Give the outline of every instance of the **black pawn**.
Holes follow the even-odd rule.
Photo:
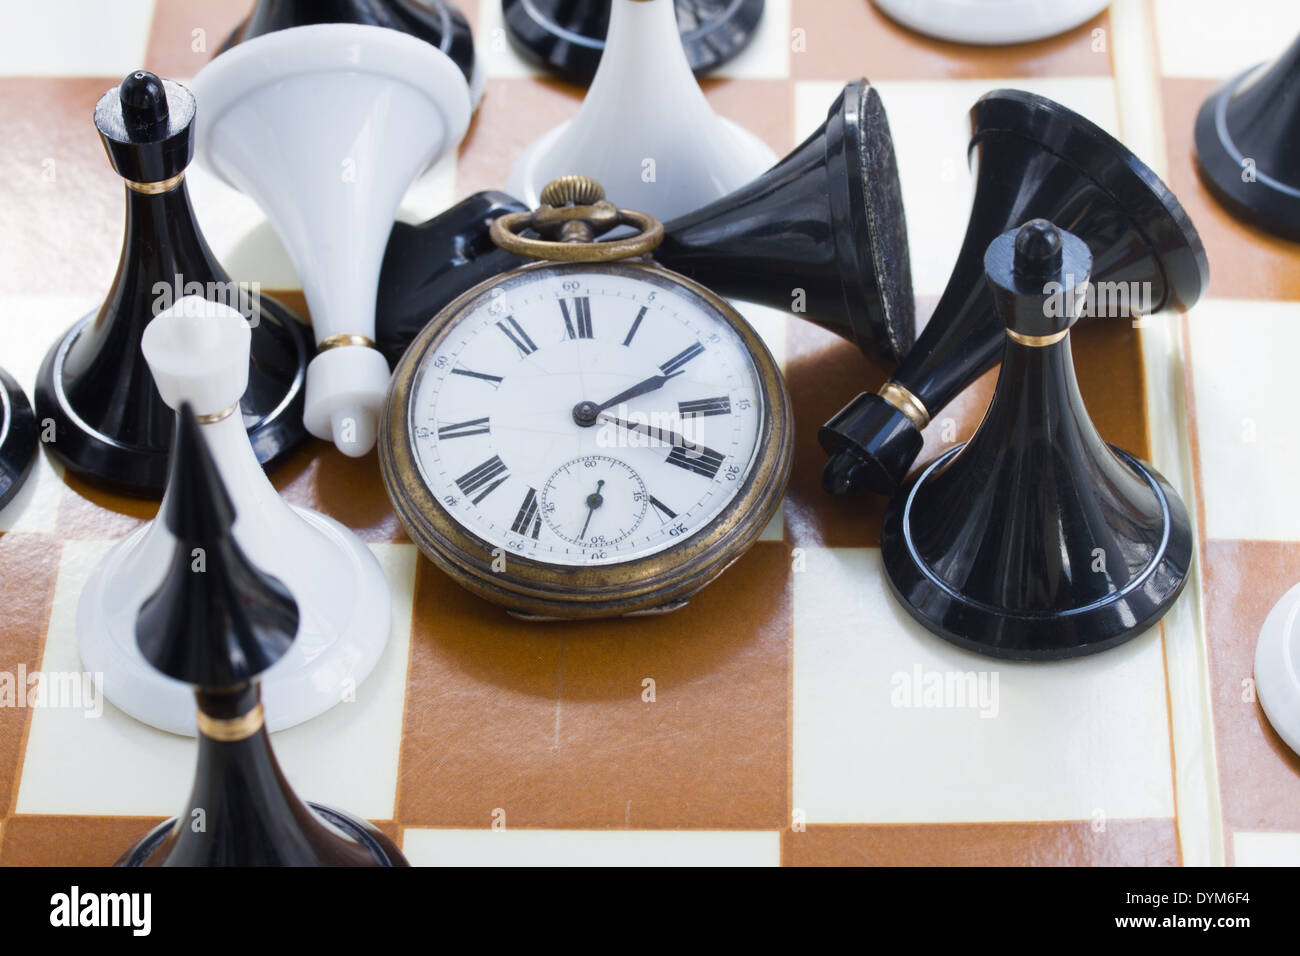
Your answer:
[[[1212,193],[1236,216],[1264,230],[1292,240],[1300,240],[1300,37],[1271,64],[1262,64],[1220,84],[1202,104],[1195,125],[1195,153],[1200,176]]]
[[[610,0],[502,0],[502,10],[508,38],[519,54],[532,63],[584,86],[592,80],[603,53],[610,15]],[[690,68],[697,74],[710,72],[737,55],[748,45],[763,14],[764,0],[674,0],[678,28]]]
[[[137,496],[158,496],[166,483],[173,414],[157,392],[140,346],[144,329],[161,308],[196,290],[242,311],[252,326],[249,385],[241,401],[241,413],[258,460],[268,468],[280,462],[307,436],[301,419],[306,367],[313,354],[303,323],[275,300],[236,287],[215,258],[198,228],[182,174],[194,155],[195,100],[184,86],[138,70],[99,100],[93,116],[112,166],[126,182],[125,235],[116,277],[102,307],[79,321],[51,347],[38,374],[35,397],[38,420],[56,423],[51,449],[73,473],[92,483]]]
[[[194,787],[184,814],[151,830],[117,862],[121,866],[406,865],[396,845],[369,824],[340,812],[298,800],[277,765],[263,720],[259,677],[289,650],[299,626],[298,606],[286,586],[251,563],[231,535],[236,515],[190,405],[183,404],[178,414],[165,514],[161,516],[176,539],[176,548],[162,585],[140,608],[135,631],[143,656],[162,673],[196,687],[199,755]]]
[[[38,431],[32,407],[18,383],[4,370],[0,368],[0,509],[4,508],[18,492],[28,476],[33,465],[38,444]]]
[[[451,58],[461,70],[470,86],[474,87],[476,63],[473,37],[468,21],[457,6],[444,0],[258,0],[250,14],[221,46],[218,54],[243,41],[288,28],[328,23],[346,23],[395,29],[412,35],[429,43]]]
[[[1178,597],[1190,568],[1194,541],[1185,505],[1171,486],[1149,466],[1104,442],[1088,415],[1075,378],[1068,329],[1075,323],[1093,261],[1085,242],[1043,220],[1035,220],[992,241],[984,263],[997,311],[1006,328],[1000,374],[988,412],[970,441],[938,458],[888,504],[882,532],[882,559],[891,591],[921,624],[953,644],[991,656],[1019,660],[1052,660],[1094,653],[1118,645],[1155,624]]]

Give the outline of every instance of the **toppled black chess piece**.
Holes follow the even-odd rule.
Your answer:
[[[864,78],[848,83],[832,103],[823,125],[769,171],[727,196],[665,224],[665,239],[653,254],[659,263],[698,281],[716,293],[791,311],[855,342],[865,352],[898,361],[907,354],[915,338],[915,315],[906,225],[899,176],[888,120],[877,91]],[[424,325],[458,295],[484,279],[519,266],[524,260],[494,247],[487,233],[494,218],[525,207],[502,193],[478,193],[424,224],[394,226],[384,261],[377,312],[377,345],[394,363]]]
[[[194,786],[185,812],[146,833],[117,863],[121,866],[386,866],[407,864],[397,845],[370,824],[338,811],[301,801],[290,788],[273,755],[261,704],[260,676],[286,654],[299,627],[298,605],[283,583],[252,564],[232,536],[236,515],[191,407],[186,402],[178,412],[165,511],[167,526],[177,540],[172,560],[158,589],[140,608],[136,625],[137,642],[146,660],[167,676],[194,686],[198,710],[199,752]]]
[[[1044,220],[1034,220],[993,240],[984,259],[992,303],[1003,325],[1001,370],[988,412],[970,441],[942,455],[889,503],[882,530],[881,555],[890,589],[917,621],[953,644],[988,655],[1019,660],[1047,660],[1074,657],[1114,647],[1154,625],[1178,598],[1191,565],[1194,541],[1186,508],[1174,488],[1148,465],[1105,443],[1088,415],[1075,377],[1069,333],[1078,315],[1093,261],[1085,242]]]
[[[301,320],[275,300],[233,282],[216,259],[198,228],[183,177],[194,151],[195,99],[184,86],[138,70],[102,96],[93,116],[112,165],[125,182],[126,204],[125,234],[116,278],[101,308],[80,320],[51,347],[38,374],[35,397],[38,420],[52,419],[56,427],[49,448],[75,475],[118,491],[145,496],[158,496],[165,485],[173,414],[158,395],[140,349],[144,328],[158,312],[191,292],[219,300],[243,313],[252,327],[249,386],[239,405],[258,460],[268,469],[283,460],[306,436],[302,416],[306,368],[313,351]]]
[[[34,463],[38,444],[38,430],[32,408],[19,384],[4,370],[0,368],[0,509],[4,508],[18,492],[28,476]]]
[[[590,81],[599,64],[610,19],[610,0],[502,0],[502,10],[507,36],[518,53],[528,61],[583,86]],[[712,71],[740,53],[752,39],[764,10],[764,0],[673,0],[681,40],[691,68],[697,75]]]
[[[960,392],[996,363],[1004,335],[983,270],[984,252],[992,238],[1033,218],[1048,219],[1087,242],[1094,259],[1093,279],[1098,292],[1090,311],[1118,317],[1191,307],[1208,285],[1209,268],[1203,244],[1187,213],[1164,183],[1126,147],[1082,116],[1045,97],[1017,90],[997,90],[982,97],[972,108],[970,157],[977,171],[973,204],[963,246],[946,288],[926,328],[893,376],[876,392],[859,395],[819,430],[819,441],[830,457],[823,474],[823,487],[832,494],[845,495],[868,490],[890,495],[901,485],[923,445],[922,429]]]
[[[219,49],[220,53],[243,41],[288,28],[328,23],[346,23],[395,29],[412,35],[429,43],[451,58],[461,70],[470,86],[477,104],[481,83],[477,70],[473,36],[468,22],[458,6],[445,0],[257,0],[251,12]]]
[[[1242,220],[1286,239],[1300,240],[1300,120],[1300,37],[1278,59],[1251,69],[1220,84],[1201,105],[1195,124],[1195,155],[1201,179],[1222,204]]]

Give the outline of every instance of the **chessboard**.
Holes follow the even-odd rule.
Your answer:
[[[995,49],[935,42],[889,22],[868,0],[768,0],[760,31],[747,51],[703,83],[714,109],[757,133],[781,156],[818,125],[844,81],[864,75],[880,88],[899,153],[920,318],[934,307],[963,238],[970,193],[967,110],[984,91],[1011,85],[1056,98],[1118,136],[1165,178],[1195,220],[1210,255],[1212,285],[1192,313],[1086,324],[1073,335],[1084,399],[1105,438],[1151,462],[1184,494],[1198,529],[1198,560],[1184,597],[1156,629],[1102,655],[1061,663],[1009,664],[969,654],[923,631],[887,593],[877,552],[884,499],[833,500],[821,491],[817,427],[850,398],[887,378],[889,366],[793,315],[740,303],[783,367],[796,409],[796,455],[786,501],[760,543],[686,608],[668,616],[584,623],[523,623],[463,591],[420,555],[403,533],[383,489],[376,456],[353,461],[316,439],[272,476],[287,500],[321,510],[356,530],[375,552],[391,581],[394,627],[384,657],[350,702],[273,737],[279,759],[299,795],[373,819],[416,864],[1300,864],[1300,761],[1271,730],[1252,692],[1253,646],[1267,611],[1300,577],[1300,508],[1291,506],[1300,442],[1285,390],[1300,346],[1300,248],[1232,220],[1203,189],[1192,167],[1192,125],[1198,105],[1218,80],[1275,55],[1300,28],[1300,8],[1286,0],[1238,0],[1230,17],[1213,0],[1118,0],[1097,19],[1055,39]],[[109,495],[66,474],[43,453],[31,480],[0,517],[0,687],[48,684],[37,705],[11,692],[0,707],[0,864],[109,865],[138,836],[185,805],[195,754],[194,742],[145,727],[86,689],[75,641],[75,606],[88,574],[115,541],[154,515],[157,504]],[[29,391],[49,343],[100,301],[113,276],[122,230],[122,192],[90,119],[95,100],[134,68],[185,81],[202,67],[250,6],[250,0],[47,0],[10,11],[0,45],[0,361]],[[501,187],[524,146],[577,111],[583,90],[535,73],[508,46],[497,0],[460,0],[474,28],[487,91],[460,151],[425,175],[409,193],[401,216],[417,222],[471,192]],[[191,192],[202,228],[228,271],[305,309],[291,264],[256,205],[192,167]],[[991,372],[939,415],[921,462],[972,434],[993,388]]]

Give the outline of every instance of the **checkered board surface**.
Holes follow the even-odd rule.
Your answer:
[[[933,309],[960,243],[967,216],[966,111],[981,93],[1018,85],[1059,99],[1118,135],[1166,177],[1199,226],[1213,265],[1209,296],[1189,315],[1092,324],[1075,332],[1075,353],[1086,401],[1105,438],[1152,461],[1186,496],[1200,531],[1199,564],[1183,599],[1159,627],[1116,650],[1075,663],[999,664],[955,649],[918,627],[886,594],[877,549],[883,500],[832,501],[820,491],[816,427],[857,391],[878,386],[890,369],[822,330],[774,311],[742,305],[782,363],[794,400],[799,437],[784,510],[751,552],[684,610],[664,618],[549,626],[519,623],[453,585],[406,540],[384,494],[375,457],[354,462],[316,441],[273,476],[285,498],[341,519],[372,546],[391,580],[395,627],[383,659],[352,701],[274,738],[281,764],[300,795],[375,819],[417,864],[640,863],[813,864],[1188,864],[1300,862],[1300,761],[1273,734],[1251,692],[1253,648],[1264,615],[1300,577],[1300,509],[1291,506],[1300,451],[1287,393],[1300,339],[1300,248],[1239,225],[1213,203],[1192,172],[1191,131],[1196,108],[1216,80],[1276,54],[1300,28],[1300,10],[1286,0],[1237,0],[1229,17],[1210,0],[1117,0],[1109,12],[1063,37],[1007,49],[966,48],[932,41],[891,24],[865,0],[770,0],[755,44],[705,87],[716,110],[756,131],[781,155],[818,124],[843,81],[865,74],[881,89],[900,155],[920,316]],[[115,270],[121,234],[122,194],[90,120],[96,97],[139,65],[180,80],[194,75],[249,6],[249,0],[49,0],[8,10],[0,63],[0,360],[29,390],[48,343],[101,300]],[[0,707],[0,864],[107,864],[157,820],[184,806],[195,745],[140,725],[108,704],[97,718],[70,708]],[[109,496],[68,476],[46,455],[0,526],[0,672],[79,672],[73,616],[83,581],[110,544],[153,515],[156,505]],[[461,150],[414,186],[402,216],[417,221],[472,191],[500,187],[517,152],[577,109],[582,91],[532,73],[506,44],[497,0],[463,0],[487,75],[486,96]],[[205,233],[232,275],[270,289],[298,288],[283,250],[253,203],[192,170],[191,193]],[[911,681],[971,672],[997,691],[989,706],[899,706]],[[963,394],[929,431],[923,462],[974,430],[993,387],[992,374]]]

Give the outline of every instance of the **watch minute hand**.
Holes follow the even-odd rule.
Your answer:
[[[689,440],[679,433],[671,430],[628,421],[609,415],[601,415],[600,420],[610,423],[631,431],[635,431],[668,445],[681,447],[689,451],[698,447],[698,444]]]

